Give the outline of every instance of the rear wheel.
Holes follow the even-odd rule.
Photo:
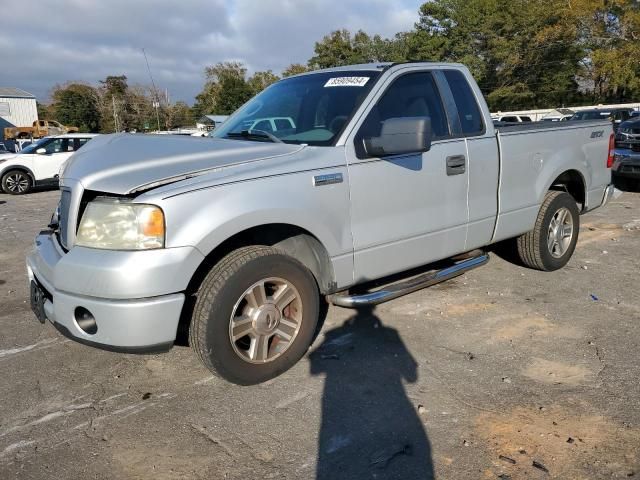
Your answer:
[[[567,264],[573,253],[578,239],[579,223],[579,212],[574,198],[566,192],[554,191],[548,191],[541,207],[533,230],[517,238],[518,255],[523,263],[531,268],[546,271],[557,270]]]
[[[21,170],[12,170],[7,172],[3,175],[1,180],[2,188],[5,193],[16,195],[25,194],[29,192],[32,187],[32,183],[31,179],[27,173]]]
[[[312,341],[319,315],[319,294],[315,280],[309,270],[296,260],[271,247],[253,246],[241,248],[229,254],[213,267],[204,280],[198,292],[190,327],[190,343],[206,367],[216,374],[234,383],[245,385],[260,383],[281,374],[292,366],[304,355]]]

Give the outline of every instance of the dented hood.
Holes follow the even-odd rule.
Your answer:
[[[170,135],[115,134],[96,137],[69,159],[62,173],[63,183],[65,178],[79,181],[85,189],[124,195],[198,175],[229,166],[289,155],[303,148],[299,145],[205,138]]]

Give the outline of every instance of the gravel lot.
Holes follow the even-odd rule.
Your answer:
[[[43,191],[20,197],[0,196],[0,479],[150,479],[205,478],[209,479],[320,478],[558,479],[640,478],[640,293],[640,193],[625,193],[606,207],[583,217],[579,245],[570,265],[558,272],[542,273],[519,267],[494,254],[489,265],[447,283],[390,302],[368,312],[330,308],[322,333],[307,356],[283,376],[256,387],[237,387],[211,377],[187,347],[176,347],[164,355],[136,356],[100,351],[63,339],[51,325],[41,326],[29,310],[24,258],[37,231],[45,227],[57,201],[58,191]]]

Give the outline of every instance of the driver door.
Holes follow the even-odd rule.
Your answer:
[[[354,251],[354,281],[359,282],[378,278],[432,262],[462,252],[465,246],[468,218],[468,172],[465,166],[467,154],[465,139],[452,137],[446,112],[433,74],[428,71],[413,70],[406,73],[400,72],[388,80],[386,89],[377,97],[357,130],[353,140],[347,143],[347,154],[351,195],[351,216]],[[396,117],[417,117],[430,116],[432,128],[432,147],[426,152],[376,158],[368,154],[364,147],[364,139],[379,135],[382,121]],[[463,164],[461,168],[451,169],[452,159]]]

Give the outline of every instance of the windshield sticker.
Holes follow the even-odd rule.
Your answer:
[[[333,87],[352,86],[361,87],[365,85],[368,81],[370,77],[335,77],[330,79],[325,83],[324,87]]]

